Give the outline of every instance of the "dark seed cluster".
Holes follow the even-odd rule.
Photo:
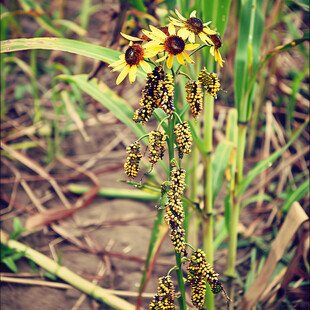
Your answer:
[[[165,76],[164,70],[163,70],[162,66],[156,66],[152,72],[147,74],[147,80],[146,85],[142,92],[142,97],[139,104],[143,107],[135,111],[134,117],[133,119],[135,122],[145,124],[150,118],[152,114],[154,109],[158,107],[161,99],[162,89],[162,84],[164,80]]]
[[[176,142],[178,149],[179,158],[183,158],[184,153],[185,154],[189,154],[191,152],[191,148],[192,142],[193,141],[188,122],[184,121],[186,122],[180,123],[175,125],[174,132],[176,136]]]
[[[213,268],[210,264],[206,262],[205,253],[200,249],[198,249],[192,254],[188,268],[188,274],[187,281],[190,285],[192,290],[192,299],[193,305],[199,309],[203,308],[205,296],[206,282],[210,285],[211,291],[215,294],[217,294],[223,290],[222,283],[218,279],[219,274],[215,272]]]
[[[135,142],[126,148],[126,152],[130,155],[127,158],[127,160],[124,165],[125,171],[125,172],[128,176],[128,177],[132,179],[136,177],[139,170],[140,170],[139,163],[142,157],[142,155],[140,151],[140,147],[139,143]]]
[[[165,205],[166,212],[165,215],[165,220],[171,231],[170,236],[175,249],[179,253],[185,253],[185,231],[183,228],[184,212],[181,197],[184,191],[185,185],[185,171],[183,168],[179,169],[175,166],[173,166],[170,177],[169,182],[169,189],[167,193],[168,195],[168,201]]]
[[[182,168],[179,169],[175,166],[173,166],[172,170],[171,168],[171,173],[169,181],[169,185],[170,189],[168,192],[168,196],[171,197],[177,198],[181,197],[184,191],[185,185],[185,170]]]
[[[173,77],[171,74],[167,74],[164,81],[162,85],[162,92],[161,101],[159,107],[160,107],[164,110],[167,115],[171,115],[175,109],[173,104],[174,98],[174,86]]]
[[[163,158],[165,150],[165,146],[167,137],[166,133],[163,130],[162,132],[158,131],[151,131],[149,135],[149,160],[152,165],[152,166],[158,162],[158,160]]]
[[[171,74],[166,74],[161,66],[156,66],[152,72],[147,75],[147,80],[146,85],[142,92],[142,97],[140,101],[141,108],[140,108],[135,111],[133,119],[135,122],[145,124],[151,117],[154,109],[158,108],[162,108],[167,115],[172,114],[174,108],[173,104],[174,96],[174,87],[173,78]]]
[[[203,95],[202,90],[200,85],[201,84],[196,81],[193,80],[188,82],[185,86],[187,94],[187,100],[190,105],[192,114],[195,119],[199,116],[203,108]]]
[[[167,276],[159,278],[158,285],[158,291],[154,298],[150,303],[149,308],[151,310],[164,310],[175,309],[174,303],[174,299],[175,293],[173,283],[170,277],[171,276]]]
[[[221,84],[220,83],[215,73],[208,73],[206,69],[205,68],[201,70],[201,71],[198,78],[199,82],[203,85],[207,92],[216,99],[217,99],[217,94],[220,89]]]

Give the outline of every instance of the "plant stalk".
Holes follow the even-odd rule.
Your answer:
[[[17,252],[24,253],[25,257],[31,260],[46,270],[60,278],[66,282],[72,285],[83,292],[104,303],[116,309],[123,310],[134,310],[135,308],[133,305],[122,299],[118,297],[106,292],[106,290],[90,282],[79,276],[70,270],[66,267],[60,265],[51,259],[46,256],[19,242],[15,240],[11,239],[1,230],[1,243],[5,245],[11,249],[15,249]]]
[[[205,175],[204,178],[205,182],[204,195],[204,211],[207,216],[206,220],[203,221],[203,249],[206,255],[207,262],[213,265],[213,229],[214,223],[213,214],[212,171],[212,158],[211,158],[213,146],[213,141],[212,137],[213,129],[214,102],[214,98],[211,95],[206,95],[205,99],[204,120],[204,125],[205,133],[204,131],[205,150],[206,154],[204,158],[204,170]],[[208,285],[207,287],[206,294],[205,305],[208,310],[214,310],[214,297]]]
[[[176,262],[177,267],[175,270],[177,278],[179,289],[181,295],[178,299],[180,310],[186,310],[186,306],[185,289],[183,278],[183,273],[181,267],[181,256],[179,253],[175,252]],[[171,162],[174,158],[174,118],[176,116],[172,116],[174,117],[170,119],[168,121],[168,137],[169,135],[168,142],[169,162],[170,162],[169,177],[170,179],[170,172],[172,168],[171,163]]]

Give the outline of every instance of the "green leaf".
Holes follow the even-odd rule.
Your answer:
[[[203,17],[203,22],[212,21],[211,26],[214,26],[216,30],[220,35],[221,36],[223,36],[226,29],[231,4],[231,0],[223,0],[219,1],[207,0],[209,1],[206,0],[202,1]],[[201,7],[196,9],[201,10]]]
[[[130,0],[130,5],[134,7],[137,10],[141,12],[142,12],[146,13],[147,11],[146,7],[143,0]]]
[[[16,51],[37,49],[48,50],[55,50],[69,52],[75,54],[84,56],[102,61],[110,64],[118,60],[121,53],[108,48],[103,47],[88,43],[80,41],[61,38],[49,38],[45,37],[43,38],[19,39],[8,40],[1,42],[1,53],[16,52]],[[141,75],[141,72],[140,75],[145,77],[147,75],[145,73]]]
[[[309,116],[308,118],[303,125],[302,124],[292,137],[290,141],[282,148],[274,153],[268,158],[259,162],[243,179],[238,186],[237,191],[238,196],[241,196],[242,194],[248,187],[257,175],[259,175],[262,171],[268,167],[270,167],[276,159],[280,157],[286,149],[288,149],[299,136],[301,133],[309,123]]]
[[[147,133],[144,127],[140,124],[136,124],[132,119],[134,115],[133,109],[120,97],[105,84],[95,79],[88,81],[88,75],[77,75],[73,76],[61,75],[55,78],[67,82],[72,82],[76,84],[79,88],[106,107],[110,111],[121,121],[126,125],[139,137]]]
[[[238,111],[238,120],[245,123],[250,117],[252,109],[252,90],[253,84],[249,90],[248,82],[253,72],[258,67],[260,54],[261,39],[264,27],[264,17],[262,9],[262,0],[245,0],[242,5],[241,9],[238,41],[235,59],[235,69],[234,73],[235,81],[235,100]]]
[[[307,179],[307,180],[295,189],[288,198],[285,202],[282,207],[282,211],[285,213],[287,213],[288,212],[290,207],[294,201],[298,201],[302,199],[309,191],[310,185],[309,179]]]
[[[4,263],[12,272],[17,273],[18,271],[18,269],[13,259],[11,258],[13,257],[7,257],[3,259],[2,258],[2,263]]]
[[[214,156],[212,163],[212,181],[213,179],[212,187],[213,197],[212,195],[213,200],[213,204],[221,188],[223,183],[224,173],[228,165],[231,155],[232,150],[235,146],[234,144],[228,141],[223,141],[218,144],[215,151]]]
[[[19,0],[19,2],[23,9],[26,11],[36,12],[37,14],[33,15],[38,24],[44,28],[47,31],[54,35],[59,37],[63,37],[63,33],[53,25],[53,24],[49,17],[47,16],[42,8],[36,1],[32,0],[31,1],[25,0]]]

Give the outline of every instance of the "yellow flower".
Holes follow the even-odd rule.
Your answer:
[[[180,27],[178,31],[177,35],[181,37],[185,40],[188,39],[190,43],[195,43],[195,36],[198,35],[198,37],[202,40],[204,44],[211,45],[214,43],[210,40],[209,35],[214,35],[217,33],[216,32],[212,30],[207,26],[209,23],[203,23],[200,19],[196,17],[196,11],[194,11],[190,14],[190,18],[188,19],[187,19],[180,14],[176,9],[175,11],[178,17],[178,19],[172,18],[174,17],[169,17],[170,22],[174,25]]]
[[[209,35],[209,38],[212,40],[213,44],[210,49],[210,54],[215,57],[215,61],[218,62],[221,67],[223,67],[223,62],[221,55],[219,51],[219,49],[222,45],[222,42],[218,34],[214,34],[216,35]]]
[[[134,44],[130,42],[129,46],[125,52],[125,53],[119,56],[120,60],[114,62],[108,67],[113,67],[112,72],[122,70],[118,77],[116,81],[117,85],[121,83],[126,77],[129,73],[129,78],[130,84],[134,82],[136,78],[137,67],[141,66],[144,71],[148,73],[152,72],[151,66],[143,59],[146,58],[151,57],[155,54],[150,53],[144,49],[138,44]]]
[[[185,65],[185,60],[190,63],[195,63],[189,57],[185,51],[189,50],[193,50],[200,46],[197,44],[186,44],[183,38],[177,35],[176,36],[175,28],[173,24],[169,24],[168,30],[168,34],[166,34],[161,30],[160,30],[155,27],[150,25],[151,31],[141,30],[145,35],[152,40],[145,44],[144,48],[150,52],[156,53],[161,52],[165,52],[164,56],[156,60],[158,62],[165,60],[167,57],[167,66],[170,70],[172,68],[174,56],[175,56],[180,65]]]

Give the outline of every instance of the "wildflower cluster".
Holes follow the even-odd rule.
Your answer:
[[[206,262],[205,253],[201,249],[197,249],[191,256],[190,261],[188,268],[188,272],[187,283],[191,286],[192,296],[191,294],[193,305],[199,309],[202,309],[204,302],[205,297],[206,283],[209,284],[213,293],[216,294],[223,290],[222,283],[218,279],[219,274],[215,272],[213,268],[210,264]]]
[[[210,53],[222,68],[223,62],[219,50],[222,45],[222,41],[217,32],[208,27],[209,23],[204,23],[196,15],[194,10],[187,19],[176,10],[174,17],[170,16],[168,26],[157,28],[151,25],[148,30],[142,30],[143,36],[135,37],[121,33],[123,37],[129,40],[129,45],[123,54],[119,56],[119,60],[110,65],[114,71],[121,71],[115,83],[120,84],[128,74],[130,83],[135,81],[138,67],[141,67],[147,74],[146,83],[139,103],[140,107],[134,112],[133,121],[140,124],[145,125],[151,118],[154,113],[158,119],[160,114],[155,109],[162,109],[166,115],[160,122],[158,128],[141,137],[127,148],[128,157],[124,166],[126,175],[132,179],[136,177],[140,169],[139,164],[142,158],[139,141],[143,138],[148,136],[148,160],[152,167],[164,157],[167,141],[169,146],[170,168],[169,180],[164,182],[161,188],[162,196],[167,195],[167,201],[164,206],[165,212],[164,218],[170,230],[170,237],[176,252],[184,256],[183,262],[187,257],[185,238],[185,231],[183,227],[184,213],[182,198],[185,188],[185,170],[181,166],[181,158],[190,153],[193,140],[188,121],[183,121],[178,113],[179,109],[174,106],[175,79],[178,74],[182,74],[188,77],[189,81],[185,84],[186,97],[193,118],[197,120],[203,109],[203,99],[204,95],[202,89],[216,99],[221,86],[216,74],[203,69],[196,80],[191,79],[187,74],[181,71],[181,66],[194,63],[188,54],[189,51],[197,52],[202,47],[210,47]],[[196,250],[190,259],[187,282],[191,286],[192,294],[192,301],[195,307],[202,309],[204,303],[206,286],[208,284],[214,294],[221,292],[223,287],[211,265],[206,262],[204,251]],[[174,309],[174,287],[169,275],[159,279],[158,292],[149,305],[149,309],[155,310],[164,309]],[[173,148],[176,147],[180,161],[176,161]],[[165,72],[164,68],[171,69],[171,74]],[[176,61],[179,66],[173,66]],[[160,125],[165,130],[159,130]],[[166,120],[168,124],[163,125]]]
[[[136,78],[137,67],[141,67],[145,72],[150,73],[152,69],[147,61],[159,54],[161,55],[155,62],[160,62],[167,60],[166,64],[168,69],[172,68],[175,57],[180,65],[186,65],[185,61],[189,63],[195,63],[189,56],[186,51],[196,50],[201,44],[195,43],[197,35],[204,44],[211,47],[210,52],[222,68],[223,62],[219,49],[222,45],[219,35],[208,27],[208,23],[203,23],[200,19],[196,17],[196,11],[193,11],[188,19],[184,17],[176,10],[177,19],[173,17],[169,17],[169,23],[168,27],[157,28],[151,25],[150,30],[142,30],[143,34],[141,38],[135,37],[121,33],[121,35],[130,41],[129,45],[124,54],[119,56],[120,59],[110,65],[113,69],[112,71],[122,70],[115,83],[120,84],[128,74],[130,83],[134,82]],[[133,44],[133,42],[140,42],[144,43],[140,45],[137,43]]]
[[[169,276],[167,276],[159,278],[158,283],[158,291],[154,298],[150,303],[149,308],[151,310],[164,310],[175,309],[174,302],[174,287],[172,281]]]

